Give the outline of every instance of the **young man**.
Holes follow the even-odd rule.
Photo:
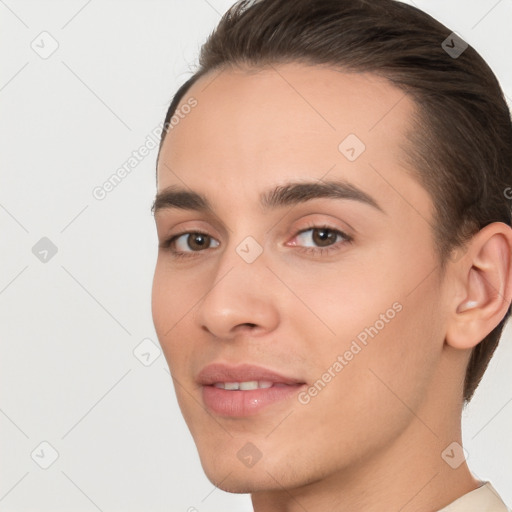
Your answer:
[[[215,485],[231,493],[251,493],[255,512],[298,511],[504,512],[508,509],[490,482],[475,479],[467,466],[461,440],[461,412],[480,381],[510,313],[512,235],[510,205],[505,190],[512,181],[512,129],[509,111],[495,76],[477,52],[424,12],[392,0],[266,0],[237,3],[223,18],[202,49],[199,71],[178,90],[168,111],[157,166],[158,192],[153,206],[160,245],[153,287],[153,320],[174,381],[178,402],[198,449],[204,472]]]

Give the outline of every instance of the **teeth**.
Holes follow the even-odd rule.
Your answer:
[[[258,381],[246,381],[248,382],[243,382],[239,383],[239,389],[242,390],[251,390],[258,389]]]
[[[215,383],[214,386],[218,388],[229,390],[252,390],[261,388],[264,389],[269,388],[273,386],[273,382],[269,381],[246,381],[244,382],[223,382]]]

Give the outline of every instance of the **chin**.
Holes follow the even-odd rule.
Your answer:
[[[212,484],[227,492],[236,493],[250,493],[256,490],[267,487],[271,478],[265,470],[266,465],[262,458],[252,467],[246,467],[237,457],[236,451],[212,449],[205,450],[199,449],[200,461],[205,474]]]
[[[217,480],[212,478],[207,474],[206,475],[211,483],[220,489],[226,492],[236,494],[252,494],[258,491],[270,490],[269,482],[266,485],[261,482],[254,482],[253,480],[245,478],[244,479],[231,475],[223,480],[221,479]]]
[[[203,470],[210,482],[221,490],[232,493],[253,493],[263,491],[281,490],[285,488],[289,489],[309,484],[317,480],[319,475],[314,471],[300,470],[296,464],[304,461],[297,460],[293,461],[285,454],[276,450],[272,450],[273,455],[263,456],[253,467],[247,467],[238,459],[236,450],[220,450],[209,446],[208,450],[199,450],[200,459]]]
[[[211,468],[203,465],[203,469],[209,481],[218,488],[226,492],[237,494],[248,494],[260,491],[266,491],[281,488],[271,476],[265,472],[265,468],[260,468],[257,472],[255,468],[249,469],[240,469],[235,467],[219,469],[220,468]]]

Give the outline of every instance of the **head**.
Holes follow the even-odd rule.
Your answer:
[[[226,13],[201,50],[199,70],[177,91],[166,115],[157,165],[158,192],[155,208],[160,247],[153,289],[153,315],[157,332],[174,380],[178,401],[196,443],[206,474],[217,482],[235,470],[225,488],[241,492],[270,486],[272,473],[289,485],[310,482],[339,469],[354,467],[398,438],[414,421],[411,410],[435,419],[448,405],[460,419],[460,407],[471,399],[494,352],[509,314],[511,205],[505,191],[512,181],[512,131],[510,114],[497,80],[483,59],[469,46],[455,59],[442,45],[452,32],[419,9],[391,0],[266,0],[238,3]],[[295,399],[280,401],[249,417],[224,417],[205,408],[198,373],[210,362],[259,364],[294,378],[299,383]],[[252,458],[264,458],[261,470],[240,464],[247,450]]]

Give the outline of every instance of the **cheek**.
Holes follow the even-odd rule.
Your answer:
[[[363,332],[368,334],[367,343],[358,356],[360,362],[354,376],[354,382],[358,382],[362,392],[361,399],[368,411],[380,411],[384,417],[387,406],[405,421],[409,418],[409,408],[415,411],[419,409],[434,378],[441,356],[443,340],[441,323],[436,312],[436,292],[426,284],[407,296],[408,292],[389,294],[390,300],[397,299],[401,309],[387,323],[375,321],[377,316],[366,325]],[[385,312],[383,307],[372,311],[376,313]]]
[[[354,407],[354,414],[360,406],[369,411],[376,411],[394,404],[403,409],[400,399],[412,407],[418,406],[432,380],[441,356],[443,340],[441,307],[439,303],[439,292],[434,275],[420,280],[418,276],[427,276],[435,266],[427,255],[422,262],[417,258],[412,265],[403,265],[403,258],[397,258],[379,259],[379,268],[374,264],[347,272],[332,274],[331,278],[316,274],[316,292],[312,281],[304,285],[309,288],[308,305],[323,322],[324,326],[312,315],[304,315],[301,320],[309,347],[308,352],[313,355],[315,369],[313,379],[320,379],[329,369],[338,376],[321,393],[324,398],[317,400],[328,408],[344,403]],[[333,368],[340,355],[343,360],[341,370],[339,364]],[[318,343],[320,331],[322,343]]]
[[[200,297],[202,293],[198,286],[201,280],[192,278],[189,273],[176,270],[171,268],[166,261],[165,255],[159,257],[157,262],[153,279],[152,290],[152,311],[154,323],[158,334],[165,333],[173,333],[179,326],[181,319],[185,320],[189,312],[191,312],[194,305]]]
[[[170,368],[172,371],[178,360],[184,356],[184,351],[189,344],[183,341],[186,337],[183,331],[185,325],[187,325],[188,316],[192,311],[194,303],[194,297],[189,297],[186,292],[187,287],[180,284],[179,280],[161,265],[157,263],[153,280],[152,293],[152,314],[154,326],[161,346]]]
[[[306,269],[300,273],[290,269],[284,278],[296,295],[304,299],[304,304],[296,304],[290,312],[302,332],[307,332],[305,338],[311,352],[318,354],[317,361],[325,365],[329,360],[322,357],[322,353],[328,352],[330,358],[349,349],[352,340],[358,337],[363,341],[371,338],[365,331],[376,323],[379,331],[386,328],[388,324],[379,319],[382,313],[390,323],[400,314],[396,311],[401,307],[395,304],[399,298],[395,284],[387,285],[382,279],[382,268],[374,269],[361,263],[343,261],[338,268],[330,266],[319,267],[314,271]],[[283,315],[288,313],[282,310]]]
[[[369,333],[365,344],[350,334],[340,340],[337,347],[332,346],[321,354],[316,347],[316,370],[311,383],[312,387],[317,389],[307,405],[298,406],[298,411],[304,414],[304,437],[308,437],[308,431],[321,425],[320,429],[326,433],[324,439],[331,439],[332,432],[345,432],[337,448],[339,457],[350,457],[354,446],[365,446],[365,450],[384,446],[404,430],[414,417],[411,411],[419,412],[436,367],[436,351],[429,348],[432,344],[425,333],[430,324],[430,315],[411,301],[401,300],[403,309],[373,337]],[[333,450],[332,443],[314,441],[325,450]],[[343,357],[342,369],[335,365],[339,355]],[[368,329],[374,322],[365,322]],[[378,307],[373,310],[378,313],[382,310]],[[329,375],[329,368],[335,376]],[[340,331],[344,328],[339,324]]]
[[[169,319],[169,313],[173,311],[173,294],[168,292],[170,283],[168,278],[166,278],[165,274],[161,269],[161,265],[157,263],[153,279],[151,305],[153,321],[157,334],[161,343],[163,340],[163,334],[172,326],[171,321],[173,319]]]

